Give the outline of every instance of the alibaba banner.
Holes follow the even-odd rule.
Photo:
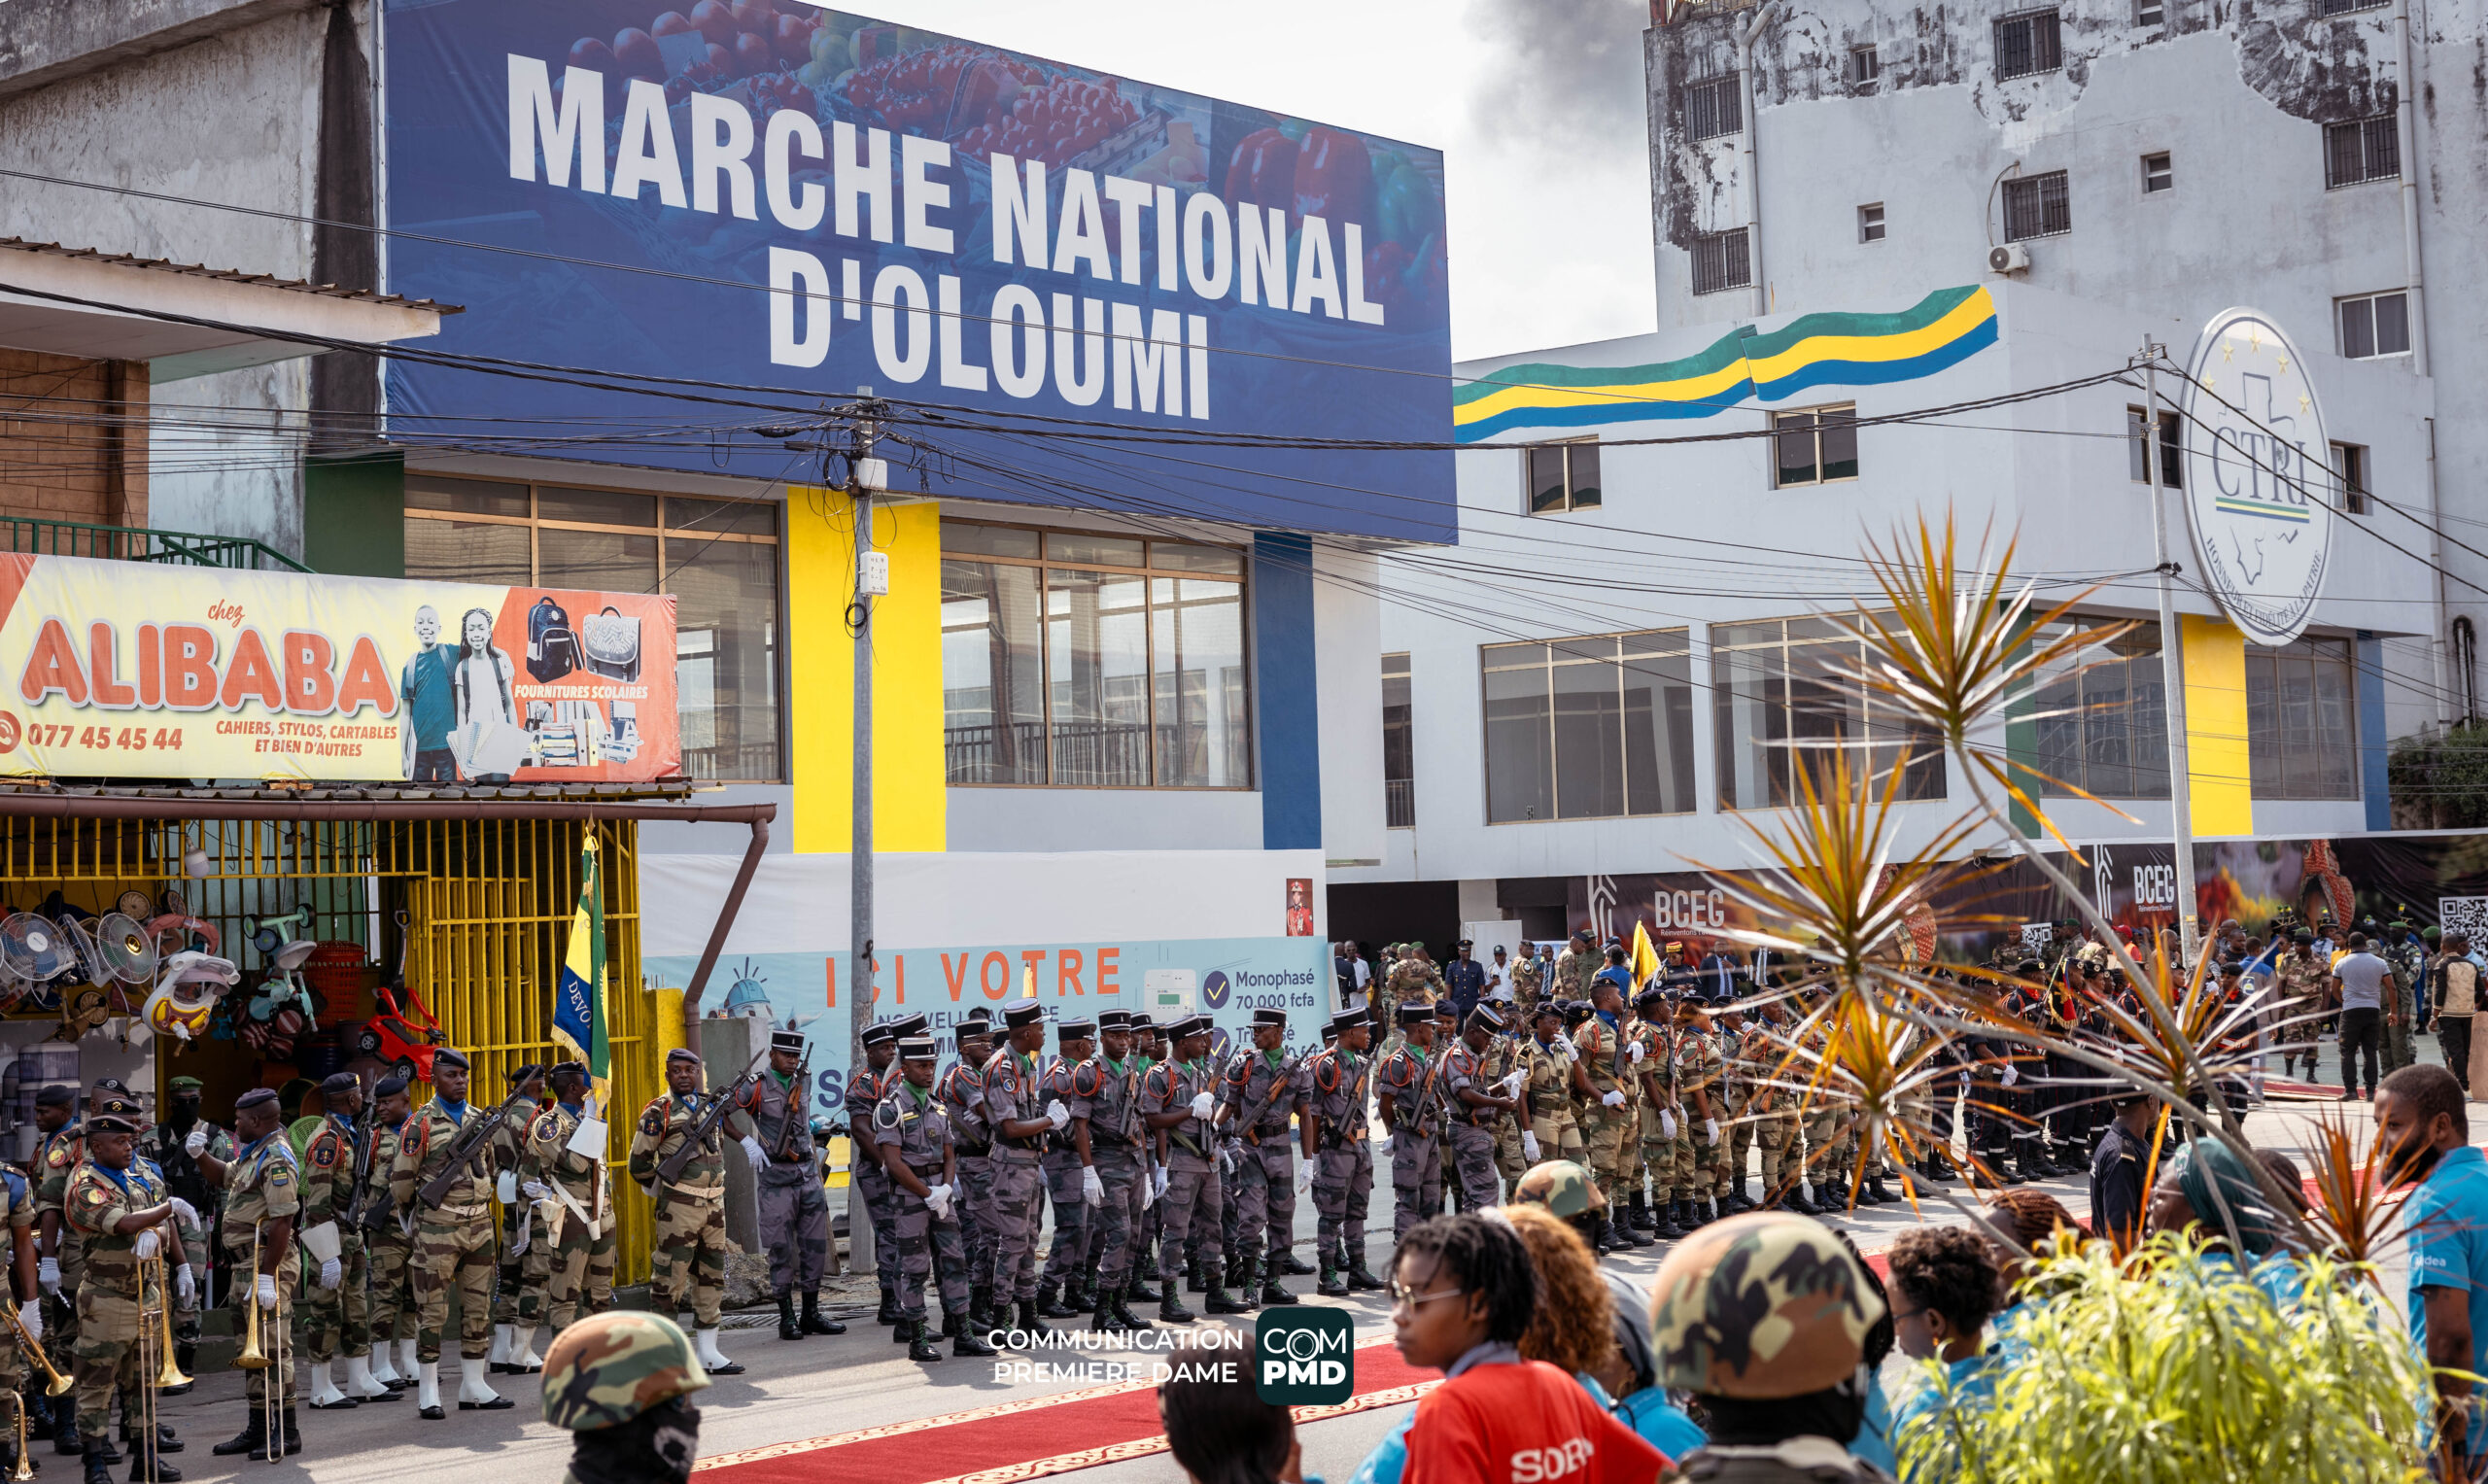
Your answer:
[[[790,0],[384,0],[390,291],[465,305],[426,350],[497,357],[538,368],[513,376],[433,362],[391,362],[389,405],[430,438],[533,421],[578,430],[569,456],[783,478],[788,421],[866,387],[906,406],[950,408],[939,427],[910,426],[922,488],[936,495],[1149,510],[1285,528],[1455,539],[1450,453],[1377,443],[1449,444],[1452,434],[1441,156],[1434,151]],[[1357,439],[1357,449],[1267,446],[1254,438]],[[679,399],[615,374],[689,381]],[[1185,432],[1246,442],[1187,452]]]
[[[639,781],[680,775],[674,599],[661,596],[241,571],[0,553],[0,774],[14,776],[384,780],[437,784],[523,781]]]

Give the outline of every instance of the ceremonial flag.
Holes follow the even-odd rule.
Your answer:
[[[570,926],[567,949],[556,987],[552,1034],[556,1046],[586,1066],[596,1108],[602,1110],[606,1102],[609,1061],[605,1010],[606,972],[605,926],[596,839],[592,831],[584,838],[580,861],[580,891]]]
[[[1664,967],[1643,923],[1637,921],[1631,949],[1630,966],[1637,991],[1647,984]]]

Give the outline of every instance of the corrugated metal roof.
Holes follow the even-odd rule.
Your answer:
[[[281,290],[353,301],[429,311],[443,315],[464,313],[463,306],[288,279],[269,274],[257,274],[80,248],[15,237],[0,237],[0,249],[21,251]]]

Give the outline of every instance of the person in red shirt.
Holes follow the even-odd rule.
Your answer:
[[[1672,1461],[1595,1403],[1574,1378],[1549,1363],[1524,1360],[1516,1347],[1537,1307],[1539,1280],[1525,1246],[1506,1221],[1492,1210],[1433,1218],[1411,1228],[1398,1247],[1391,1287],[1395,1344],[1410,1365],[1444,1370],[1445,1381],[1416,1404],[1400,1484],[1649,1484]]]

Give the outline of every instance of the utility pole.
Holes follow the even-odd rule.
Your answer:
[[[853,591],[846,618],[853,638],[850,887],[850,1070],[865,1067],[862,1033],[873,1022],[876,995],[873,774],[872,600],[888,592],[887,556],[872,548],[873,493],[885,482],[881,462],[872,457],[877,435],[871,388],[863,385],[848,466],[855,555]],[[851,1155],[848,1206],[850,1258],[855,1271],[867,1271],[875,1261],[873,1226],[852,1175],[858,1161],[870,1156],[858,1147]]]
[[[2199,937],[2192,825],[2182,643],[2174,599],[2175,565],[2168,559],[2163,493],[2167,486],[2166,448],[2160,435],[2160,421],[2156,389],[2156,365],[2165,356],[2165,346],[2146,336],[2142,346],[2146,387],[2146,419],[2142,431],[2156,565],[2166,739],[2172,811],[2176,905],[2182,955],[2191,964]]]

